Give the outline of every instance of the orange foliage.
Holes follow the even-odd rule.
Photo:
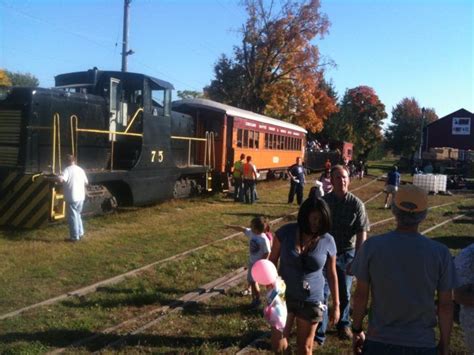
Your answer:
[[[301,4],[289,0],[282,6],[281,13],[276,17],[271,15],[271,10],[265,9],[262,0],[247,0],[247,10],[249,14],[249,18],[244,29],[244,41],[242,47],[236,50],[237,61],[243,64],[248,86],[248,98],[245,104],[245,108],[289,121],[303,126],[312,131],[316,132],[322,129],[324,120],[331,114],[337,111],[336,103],[319,85],[322,75],[318,48],[310,42],[317,36],[322,36],[326,33],[329,26],[329,22],[326,17],[319,12],[320,5],[319,0],[309,0]]]
[[[10,79],[7,75],[5,71],[2,69],[0,69],[0,86],[11,86],[12,84]]]

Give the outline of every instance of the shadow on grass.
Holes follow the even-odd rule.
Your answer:
[[[3,239],[11,241],[19,241],[17,242],[26,241],[31,241],[49,243],[55,243],[62,242],[67,235],[63,238],[59,239],[50,239],[36,236],[36,230],[26,230],[3,226],[4,227],[0,227],[0,239]]]
[[[131,336],[126,339],[126,345],[131,346],[159,347],[163,347],[167,353],[177,353],[182,354],[195,351],[199,352],[206,351],[206,349],[195,349],[209,344],[213,348],[217,350],[222,349],[222,350],[234,346],[240,348],[246,346],[256,335],[253,333],[240,336],[223,335],[211,336],[184,336],[178,335],[174,336],[166,335],[153,335],[143,334]],[[121,348],[120,347],[113,349],[117,350]]]
[[[232,306],[214,306],[209,304],[193,302],[188,304],[183,310],[182,313],[184,315],[199,316],[204,315],[214,316],[235,314],[242,315],[255,315],[261,313],[261,309],[259,310],[250,307],[250,303],[251,299],[249,297],[249,304],[243,304]]]
[[[132,335],[132,336],[112,334],[106,334],[88,331],[63,329],[52,329],[47,331],[31,332],[13,332],[0,335],[0,342],[3,353],[16,353],[18,346],[25,350],[25,343],[29,344],[33,347],[35,343],[39,343],[46,347],[57,348],[67,347],[76,341],[88,338],[94,338],[91,342],[81,345],[80,349],[88,351],[98,351],[108,344],[116,342],[120,342],[120,346],[114,347],[114,351],[127,346],[135,346],[156,347],[175,348],[176,352],[190,351],[194,348],[203,346],[209,343],[213,348],[220,349],[225,349],[233,346],[241,348],[246,345],[259,334],[254,332],[241,336],[233,336],[229,335],[201,337],[176,335],[176,336],[145,334]],[[68,350],[74,352],[74,348],[68,348]]]
[[[468,246],[472,243],[474,242],[474,237],[472,236],[447,236],[443,237],[436,237],[431,239],[433,240],[442,243],[450,249],[462,249]]]
[[[106,294],[107,299],[95,299],[87,300],[79,298],[69,299],[62,302],[63,306],[74,308],[87,308],[95,307],[98,305],[104,308],[117,308],[129,306],[134,307],[140,307],[149,305],[162,306],[169,305],[175,302],[181,303],[175,300],[182,294],[186,292],[185,290],[171,289],[172,288],[149,291],[141,291],[138,289],[135,290],[131,289],[119,290],[111,288],[101,288],[99,291]]]

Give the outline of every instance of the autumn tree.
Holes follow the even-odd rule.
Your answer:
[[[421,127],[438,119],[434,109],[431,108],[425,109],[423,123],[423,114],[419,104],[415,98],[404,98],[393,108],[392,113],[391,123],[385,135],[387,140],[387,146],[396,154],[401,154],[407,157],[413,158],[415,153],[419,148],[421,136]]]
[[[242,29],[242,45],[234,47],[234,58],[222,56],[214,66],[215,78],[205,90],[211,99],[256,112],[283,119],[304,126],[313,131],[319,131],[328,115],[337,110],[335,103],[325,92],[320,90],[320,83],[323,78],[322,69],[326,63],[321,63],[319,49],[311,42],[318,37],[322,37],[327,33],[329,22],[326,16],[320,12],[320,0],[308,0],[302,1],[286,0],[277,11],[274,1],[266,2],[259,0],[244,0],[248,18]]]
[[[354,151],[359,158],[365,160],[372,149],[383,139],[381,127],[382,120],[386,118],[385,106],[380,100],[373,88],[366,86],[358,86],[347,90],[342,100],[340,110],[338,117],[339,134],[338,139],[354,143]]]
[[[11,86],[11,82],[10,78],[7,75],[5,71],[5,70],[0,69],[0,87],[3,86]]]

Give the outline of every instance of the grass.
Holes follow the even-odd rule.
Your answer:
[[[143,209],[130,209],[114,215],[88,219],[86,223],[87,240],[73,245],[61,242],[68,229],[62,224],[38,231],[22,232],[0,231],[0,253],[3,262],[0,266],[0,311],[4,313],[156,261],[233,233],[224,224],[247,225],[254,214],[263,213],[272,219],[297,210],[295,205],[289,207],[286,203],[288,183],[283,181],[259,184],[260,202],[252,206],[234,203],[218,195],[202,199],[169,202]],[[100,333],[106,328],[156,307],[167,304],[199,286],[245,264],[247,257],[247,241],[242,235],[233,239],[217,243],[182,258],[154,267],[139,275],[80,298],[70,298],[58,304],[39,308],[0,322],[0,353],[42,353],[67,345],[80,338]],[[107,351],[127,353],[233,353],[269,328],[258,313],[250,311],[246,306],[250,299],[238,296],[237,288],[227,295],[214,298],[207,304],[197,304],[180,314],[172,314],[144,334],[133,338],[125,347]],[[467,213],[469,218],[462,219],[431,232],[429,236],[448,245],[454,255],[468,242],[473,240],[472,212],[474,208],[474,200],[464,202],[465,196],[430,196],[430,205],[458,201],[454,205],[431,211],[423,229],[459,213]],[[390,211],[383,209],[383,195],[366,205],[372,222],[390,217]],[[324,354],[339,353],[349,349],[349,342],[341,342],[331,333],[326,344],[321,350]],[[383,182],[375,182],[355,193],[365,201],[383,188]],[[92,343],[70,351],[74,353],[94,351],[103,344],[104,337]],[[453,338],[454,350],[463,351],[460,329],[456,326]],[[374,227],[370,234],[382,233],[393,228],[393,222]],[[371,178],[352,182],[352,189],[369,182]],[[120,339],[120,334],[108,335],[106,339]]]

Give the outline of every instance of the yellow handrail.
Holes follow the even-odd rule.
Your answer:
[[[71,139],[72,155],[76,157],[76,161],[78,161],[77,140],[78,119],[79,118],[75,115],[71,115],[70,119],[71,135]]]
[[[143,108],[139,108],[135,113],[127,127],[124,132],[125,133],[127,133],[130,128],[132,125],[134,121],[138,115],[138,113],[143,112]]]
[[[183,140],[198,141],[204,141],[205,143],[206,139],[204,138],[196,138],[192,137],[176,136],[171,136],[171,139]]]
[[[115,134],[119,135],[132,136],[143,137],[143,134],[135,133],[130,133],[113,131],[105,130],[86,129],[84,129],[78,128],[77,131],[80,132],[98,133],[103,134]]]
[[[60,117],[59,113],[55,113],[53,117],[53,142],[52,163],[52,171],[54,175],[56,172],[56,148],[58,151],[58,157],[59,173],[61,173],[61,151],[60,130]]]

